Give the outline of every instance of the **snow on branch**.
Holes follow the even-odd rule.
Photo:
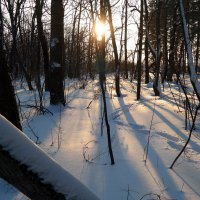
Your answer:
[[[30,171],[37,175],[41,179],[44,184],[49,184],[59,193],[63,194],[66,199],[89,200],[98,200],[98,198],[92,193],[80,182],[63,168],[54,160],[51,158],[42,150],[35,144],[22,132],[13,125],[0,114],[0,147],[4,150],[8,152],[12,158],[16,160],[21,164],[27,166]]]

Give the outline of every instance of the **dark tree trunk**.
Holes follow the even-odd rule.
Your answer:
[[[42,49],[43,55],[44,66],[45,82],[45,90],[48,91],[49,91],[50,87],[49,85],[50,79],[50,65],[49,56],[48,45],[46,37],[44,33],[42,21],[42,11],[44,3],[44,0],[36,0],[36,9],[37,23],[38,35]]]
[[[197,35],[196,50],[195,60],[196,66],[196,72],[200,71],[199,70],[199,57],[200,49],[199,51],[200,47],[200,21],[198,21],[198,31]]]
[[[113,48],[114,52],[115,62],[115,84],[117,97],[120,97],[121,96],[120,87],[120,65],[119,61],[117,48],[115,36],[114,31],[112,16],[111,6],[110,4],[110,0],[106,0],[107,10],[108,8],[109,23],[111,35]]]
[[[124,53],[125,59],[125,64],[124,62],[125,72],[125,79],[128,79],[128,63],[127,59],[128,61],[127,50],[127,41],[128,43],[127,39],[128,41],[127,33],[128,29],[127,31],[128,25],[128,0],[125,0],[125,28],[124,32],[125,30],[124,34],[125,32],[124,39],[124,47],[125,55]]]
[[[106,124],[107,132],[107,136],[108,146],[111,163],[111,165],[114,165],[115,163],[113,154],[112,149],[112,145],[110,131],[110,126],[108,121],[107,106],[105,92],[106,81],[105,72],[105,34],[103,34],[102,37],[101,41],[99,41],[98,61],[99,69],[99,77],[100,85],[102,93],[104,109],[105,120]],[[106,17],[105,10],[105,0],[100,0],[100,11],[101,21],[104,25],[105,23],[105,15]]]
[[[61,0],[52,0],[51,3],[51,43],[50,54],[51,72],[50,79],[51,77],[50,92],[50,103],[54,105],[62,103],[64,106],[65,104],[64,91],[64,86],[63,82],[64,78],[64,72],[63,68],[64,60],[63,50],[64,46],[64,26],[63,22],[64,18],[64,14],[63,1]]]
[[[75,11],[73,19],[73,23],[71,36],[70,43],[71,43],[69,49],[69,62],[68,69],[67,73],[69,78],[73,78],[75,77],[75,73],[73,67],[74,69],[75,61],[74,57],[75,57],[74,53],[75,53],[74,51],[75,47],[74,49],[75,39],[75,32],[76,24],[77,16],[76,18],[77,10],[76,8]]]
[[[177,30],[176,18],[177,20],[177,3],[176,6],[174,8],[174,12],[172,21],[173,25],[170,32],[170,39],[169,56],[169,64],[167,72],[167,81],[172,81],[172,77],[175,72],[175,37],[176,39],[175,35]]]
[[[79,7],[78,22],[77,31],[76,46],[76,57],[75,72],[75,76],[78,78],[80,78],[80,66],[81,62],[80,55],[81,52],[80,47],[81,49],[80,40],[80,24],[81,20],[82,8],[82,0],[81,0],[79,4],[80,4]]]
[[[89,36],[89,41],[87,55],[87,74],[89,74],[89,77],[92,78],[93,78],[94,74],[93,76],[92,70],[92,66],[93,52],[93,44],[94,46],[93,37],[93,33],[91,31],[91,23],[89,27],[89,33],[90,31]]]
[[[166,4],[165,5],[164,12],[165,10],[164,17],[164,28],[163,32],[164,30],[163,39],[163,52],[164,50],[163,55],[163,63],[164,65],[162,71],[162,82],[163,84],[166,79],[167,72],[168,66],[168,31],[167,27],[168,28],[167,24],[168,20],[167,15],[168,17],[168,8]]]
[[[141,88],[141,83],[142,67],[142,61],[141,63],[142,57],[142,48],[143,32],[143,0],[141,0],[140,18],[140,22],[139,35],[139,48],[138,53],[137,68],[137,100],[141,99],[140,98]]]
[[[148,35],[148,24],[149,16],[147,4],[147,0],[144,0],[145,16],[145,27],[146,25],[145,29],[146,27],[145,34],[145,84],[148,84],[149,82],[149,58],[148,60],[149,56],[149,50]]]
[[[157,6],[156,23],[156,59],[155,74],[155,78],[153,83],[153,87],[155,95],[156,96],[160,96],[159,80],[160,66],[160,50],[161,52],[160,45],[161,40],[160,29],[160,24],[161,8],[162,2],[161,0],[157,0],[156,2]]]
[[[17,105],[14,91],[8,71],[7,63],[6,62],[4,46],[3,33],[3,17],[1,7],[2,3],[1,5],[0,3],[0,115],[1,114],[4,116],[19,129],[22,130],[22,127],[20,122],[19,113]],[[0,2],[1,3],[1,0],[0,1]]]

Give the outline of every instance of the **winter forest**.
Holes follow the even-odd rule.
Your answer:
[[[200,0],[63,0],[0,0],[0,200],[163,200],[200,200],[200,60]]]

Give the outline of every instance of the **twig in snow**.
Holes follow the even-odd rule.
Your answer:
[[[146,146],[144,150],[144,155],[145,153],[144,158],[145,156],[144,160],[145,164],[146,165],[148,154],[150,141],[151,133],[152,126],[155,112],[155,101],[154,103],[154,107],[152,116],[151,120],[150,127],[148,135],[148,140]]]
[[[33,129],[30,125],[28,119],[26,125],[27,125],[31,132],[34,136],[36,139],[35,143],[37,144],[41,143],[39,142],[39,138]]]
[[[86,162],[96,164],[98,164],[94,162],[96,159],[103,155],[109,153],[107,151],[100,153],[99,154],[94,156],[95,157],[91,157],[88,153],[89,148],[88,145],[93,142],[93,143],[97,143],[97,141],[96,140],[92,140],[88,142],[83,146],[83,157]],[[102,164],[105,165],[106,165],[106,163]]]
[[[173,162],[170,167],[171,170],[178,159],[184,151],[188,144],[191,138],[193,129],[194,129],[195,125],[196,117],[198,113],[198,111],[200,108],[200,103],[196,109],[195,114],[195,115],[193,119],[192,127],[191,127],[188,139],[185,144],[184,146],[178,155]]]

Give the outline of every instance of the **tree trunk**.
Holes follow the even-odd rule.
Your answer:
[[[186,51],[187,53],[188,69],[190,77],[190,80],[193,87],[195,93],[198,99],[198,100],[200,104],[200,83],[197,76],[195,68],[193,61],[192,46],[190,39],[188,27],[188,23],[187,25],[186,20],[185,13],[182,0],[179,0],[179,7],[181,18],[183,33],[185,45]]]
[[[166,4],[165,5],[165,11],[164,16],[165,14],[164,18],[165,22],[164,20],[164,27],[163,42],[164,43],[163,46],[164,44],[163,51],[164,51],[163,56],[163,63],[164,65],[162,75],[162,82],[163,84],[166,79],[167,72],[168,66],[168,31],[167,27],[168,28],[167,24],[168,18],[167,19],[168,13],[168,8]]]
[[[156,5],[157,3],[157,7],[156,22],[156,47],[157,45],[156,50],[156,61],[155,72],[155,76],[153,84],[153,88],[154,90],[155,96],[160,96],[160,86],[159,81],[160,65],[160,42],[161,38],[160,31],[160,21],[161,11],[161,7],[162,3],[161,0],[157,0]]]
[[[54,105],[58,104],[62,103],[61,104],[65,105],[64,90],[64,86],[63,82],[64,76],[64,72],[63,68],[64,60],[63,50],[64,46],[64,21],[63,23],[64,18],[64,14],[63,1],[61,0],[52,0],[51,3],[51,33],[50,56],[51,72],[50,76],[51,80],[50,87],[50,103]]]
[[[38,35],[42,49],[43,53],[44,70],[45,78],[45,90],[48,91],[50,90],[49,81],[50,83],[50,65],[49,56],[48,45],[46,37],[44,33],[42,21],[42,13],[44,2],[44,0],[36,0],[36,5],[37,23]]]
[[[177,37],[175,37],[177,29],[176,18],[177,20],[177,5],[175,5],[174,10],[173,19],[171,19],[172,21],[172,25],[173,23],[170,33],[170,38],[169,55],[169,65],[167,71],[167,81],[172,81],[172,77],[175,71],[174,68],[175,70],[175,60],[174,56],[175,52],[175,38]]]
[[[17,105],[14,91],[8,71],[6,60],[6,56],[4,48],[3,31],[3,20],[2,7],[1,0],[0,1],[0,114],[2,114],[4,116],[19,129],[22,130],[22,127],[20,122],[19,113]]]
[[[106,81],[105,72],[105,34],[103,34],[102,37],[101,41],[99,41],[99,51],[97,52],[98,56],[99,77],[99,78],[102,95],[104,108],[104,112],[106,125],[107,131],[107,136],[108,146],[111,163],[112,166],[115,163],[113,154],[112,149],[111,137],[110,132],[110,126],[108,121],[107,106],[105,92]],[[106,17],[105,10],[105,0],[100,0],[100,19],[103,24],[105,24],[105,15]]]
[[[198,21],[198,31],[197,35],[196,48],[196,54],[195,59],[196,63],[195,61],[196,65],[196,71],[198,74],[199,70],[199,57],[200,49],[199,51],[200,47],[200,21]]]
[[[148,26],[149,16],[147,4],[147,0],[144,0],[145,16],[145,30],[146,28],[145,33],[145,84],[148,84],[149,82],[150,77],[149,76],[149,47],[148,34],[149,34],[148,32],[149,28]]]
[[[128,0],[125,0],[125,23],[124,27],[125,25],[125,29],[124,32],[125,30],[124,39],[124,47],[125,55],[124,53],[125,59],[124,67],[125,69],[125,79],[128,79],[128,65],[127,58],[128,60],[127,51],[127,44],[128,40],[127,42],[128,38],[127,36],[128,20]]]
[[[137,68],[137,100],[141,99],[140,98],[141,88],[141,83],[142,67],[142,61],[141,63],[142,57],[142,48],[143,32],[143,0],[141,0],[140,18],[140,22],[139,35],[139,48],[138,53]]]
[[[80,40],[80,25],[81,21],[82,9],[82,0],[79,3],[79,7],[78,20],[77,31],[76,46],[76,57],[75,72],[75,77],[80,78],[81,74],[80,73],[80,68],[81,62],[80,55],[81,51],[80,47],[81,49]]]
[[[115,36],[114,31],[112,16],[111,6],[110,4],[110,0],[106,0],[107,8],[108,9],[109,23],[111,35],[113,48],[114,52],[115,62],[115,84],[117,97],[120,97],[121,96],[120,87],[120,65],[119,61],[117,48]]]
[[[72,32],[70,41],[71,43],[69,49],[69,62],[68,69],[67,73],[69,78],[73,78],[76,77],[75,73],[73,69],[75,64],[74,51],[75,47],[74,49],[75,39],[75,34],[76,22],[77,18],[76,20],[77,9],[75,9],[75,11],[73,19]]]

